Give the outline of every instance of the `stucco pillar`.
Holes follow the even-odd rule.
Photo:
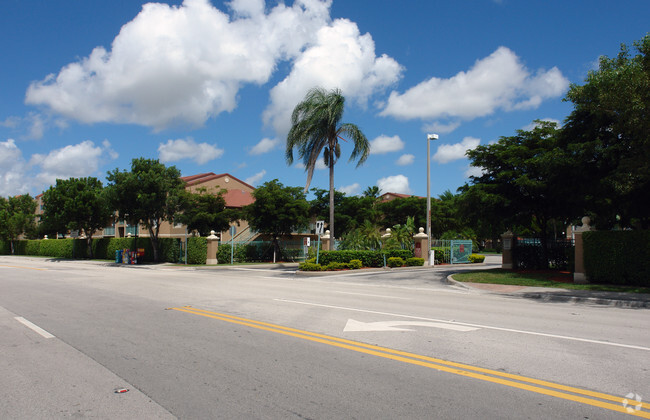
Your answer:
[[[206,265],[215,265],[218,263],[217,256],[219,238],[215,235],[215,231],[213,229],[207,239],[207,254]]]
[[[329,251],[331,248],[331,240],[330,231],[326,230],[324,235],[321,237],[322,245],[322,250],[325,251]]]
[[[585,284],[589,282],[585,272],[584,265],[584,249],[582,236],[583,232],[592,230],[589,224],[590,222],[590,218],[586,216],[582,218],[582,225],[575,230],[574,237],[575,254],[574,283],[581,284]]]
[[[514,234],[509,230],[501,235],[503,247],[502,254],[502,269],[513,269],[513,242]]]
[[[424,266],[433,265],[433,261],[430,261],[430,250],[427,250],[428,244],[428,235],[424,231],[424,227],[419,227],[419,233],[413,236],[415,244],[414,253],[415,258],[424,258]]]

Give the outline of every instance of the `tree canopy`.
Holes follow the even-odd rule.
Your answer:
[[[34,213],[36,208],[36,202],[29,194],[25,195],[10,197],[7,199],[0,197],[0,238],[10,242],[11,253],[14,253],[14,242],[22,234],[31,235],[35,232],[36,226]]]
[[[216,193],[203,188],[196,192],[184,191],[181,194],[181,211],[175,217],[175,221],[186,225],[189,232],[195,231],[204,236],[208,236],[211,230],[218,232],[227,230],[229,226],[229,222],[234,216],[226,209],[226,205],[223,195],[226,190],[222,190]]]
[[[50,229],[61,231],[74,230],[83,231],[87,241],[88,254],[92,259],[92,237],[94,232],[106,226],[112,220],[113,212],[105,195],[101,181],[93,177],[84,178],[56,179],[56,186],[52,186],[43,194],[43,223]]]
[[[158,237],[161,221],[173,222],[174,217],[180,208],[180,197],[185,185],[180,178],[180,171],[174,166],[167,167],[157,160],[141,158],[132,159],[131,171],[120,171],[116,169],[107,175],[108,184],[107,189],[109,200],[113,208],[119,212],[120,216],[132,224],[141,223],[149,232],[155,261],[159,261],[159,254]]]

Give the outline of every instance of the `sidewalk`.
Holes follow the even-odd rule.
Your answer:
[[[487,293],[530,299],[536,299],[549,302],[562,302],[612,306],[624,308],[650,308],[650,294],[594,291],[584,290],[573,290],[558,288],[535,287],[479,283],[459,282],[448,276],[447,280],[450,284],[470,290]]]

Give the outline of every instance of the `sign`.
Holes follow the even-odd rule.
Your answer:
[[[236,226],[232,225],[234,226],[230,226],[230,230],[229,230],[231,238],[233,238],[235,236],[236,232]]]
[[[324,221],[320,220],[322,221],[316,221],[316,234],[319,235],[323,235],[324,231]]]
[[[469,263],[469,256],[472,252],[472,240],[452,240],[451,243],[451,256],[450,254],[452,264],[463,263]]]
[[[71,238],[75,238],[75,239],[79,237],[79,231],[77,230],[73,230],[71,231],[70,232],[69,237]]]
[[[310,245],[310,239],[309,237],[305,237],[304,239],[303,237],[303,245],[307,247],[311,246]]]

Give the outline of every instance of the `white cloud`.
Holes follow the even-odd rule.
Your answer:
[[[355,23],[345,19],[337,19],[330,25],[319,28],[314,43],[308,46],[300,56],[296,58],[290,74],[270,91],[271,103],[263,113],[264,122],[273,126],[278,135],[284,135],[290,129],[290,116],[296,104],[302,100],[309,89],[318,86],[328,89],[340,88],[345,97],[355,101],[362,106],[366,106],[368,100],[371,95],[397,82],[401,76],[402,68],[394,59],[385,55],[376,57],[374,42],[370,34],[361,35]]]
[[[461,143],[447,144],[440,145],[432,158],[435,161],[443,164],[451,161],[465,158],[466,151],[476,148],[480,143],[480,139],[471,137],[465,137]]]
[[[484,169],[480,167],[471,166],[467,166],[469,167],[465,170],[464,175],[467,179],[471,176],[479,177],[483,175],[484,171]]]
[[[423,130],[427,132],[432,133],[447,134],[452,132],[460,126],[461,122],[459,121],[454,121],[445,124],[437,121],[432,123],[424,125]]]
[[[28,184],[29,180],[25,175],[26,167],[24,158],[21,151],[16,145],[14,139],[9,139],[4,142],[0,142],[0,196],[11,196],[28,192],[29,188]]]
[[[267,153],[271,151],[276,148],[280,144],[280,140],[276,138],[272,139],[264,138],[258,143],[250,150],[249,154],[254,155],[258,155]]]
[[[346,186],[344,186],[337,188],[337,190],[344,193],[349,196],[352,195],[356,195],[360,193],[361,189],[361,187],[359,183],[353,183],[353,184]]]
[[[414,162],[415,156],[411,154],[403,154],[396,162],[396,164],[400,166],[406,166],[410,165]]]
[[[382,193],[390,192],[408,194],[412,194],[411,190],[409,186],[409,181],[407,177],[400,174],[401,175],[390,176],[382,178],[377,181],[377,185]]]
[[[231,111],[236,107],[238,91],[243,84],[265,84],[281,60],[292,60],[303,52],[314,41],[316,32],[329,23],[330,1],[297,0],[290,8],[280,3],[265,14],[263,2],[251,0],[238,0],[229,3],[233,17],[212,6],[209,0],[186,0],[179,6],[148,2],[133,20],[124,25],[108,50],[98,46],[86,57],[63,67],[60,71],[30,85],[26,95],[26,103],[36,105],[44,105],[64,117],[87,123],[105,122],[132,123],[162,129],[179,123],[199,126],[212,116]]]
[[[71,177],[86,177],[96,175],[99,167],[100,160],[105,151],[102,147],[96,145],[91,141],[87,140],[75,145],[70,145],[51,151],[48,155],[38,154],[32,155],[29,164],[34,167],[40,167],[41,171],[36,177],[36,180],[45,185],[51,185],[55,183],[56,179],[67,179]]]
[[[186,139],[169,140],[165,143],[158,146],[159,157],[162,162],[173,162],[185,159],[190,159],[201,165],[223,156],[224,150],[218,148],[214,145],[203,143],[197,144],[190,136]]]
[[[404,149],[404,143],[398,135],[390,137],[385,135],[381,135],[370,142],[370,154],[383,154],[398,151]]]
[[[380,115],[409,119],[461,118],[466,120],[489,115],[500,109],[507,111],[537,107],[545,99],[562,95],[569,86],[569,82],[556,67],[546,71],[540,70],[533,76],[519,58],[507,47],[500,47],[489,56],[477,61],[472,68],[465,72],[461,72],[449,79],[431,78],[409,89],[403,94],[393,91],[390,95],[387,105]]]
[[[326,166],[324,160],[322,157],[317,160],[315,167],[316,170],[323,170],[328,169],[328,168],[327,164]]]
[[[245,183],[255,186],[265,175],[267,170],[263,170],[244,180]]]

